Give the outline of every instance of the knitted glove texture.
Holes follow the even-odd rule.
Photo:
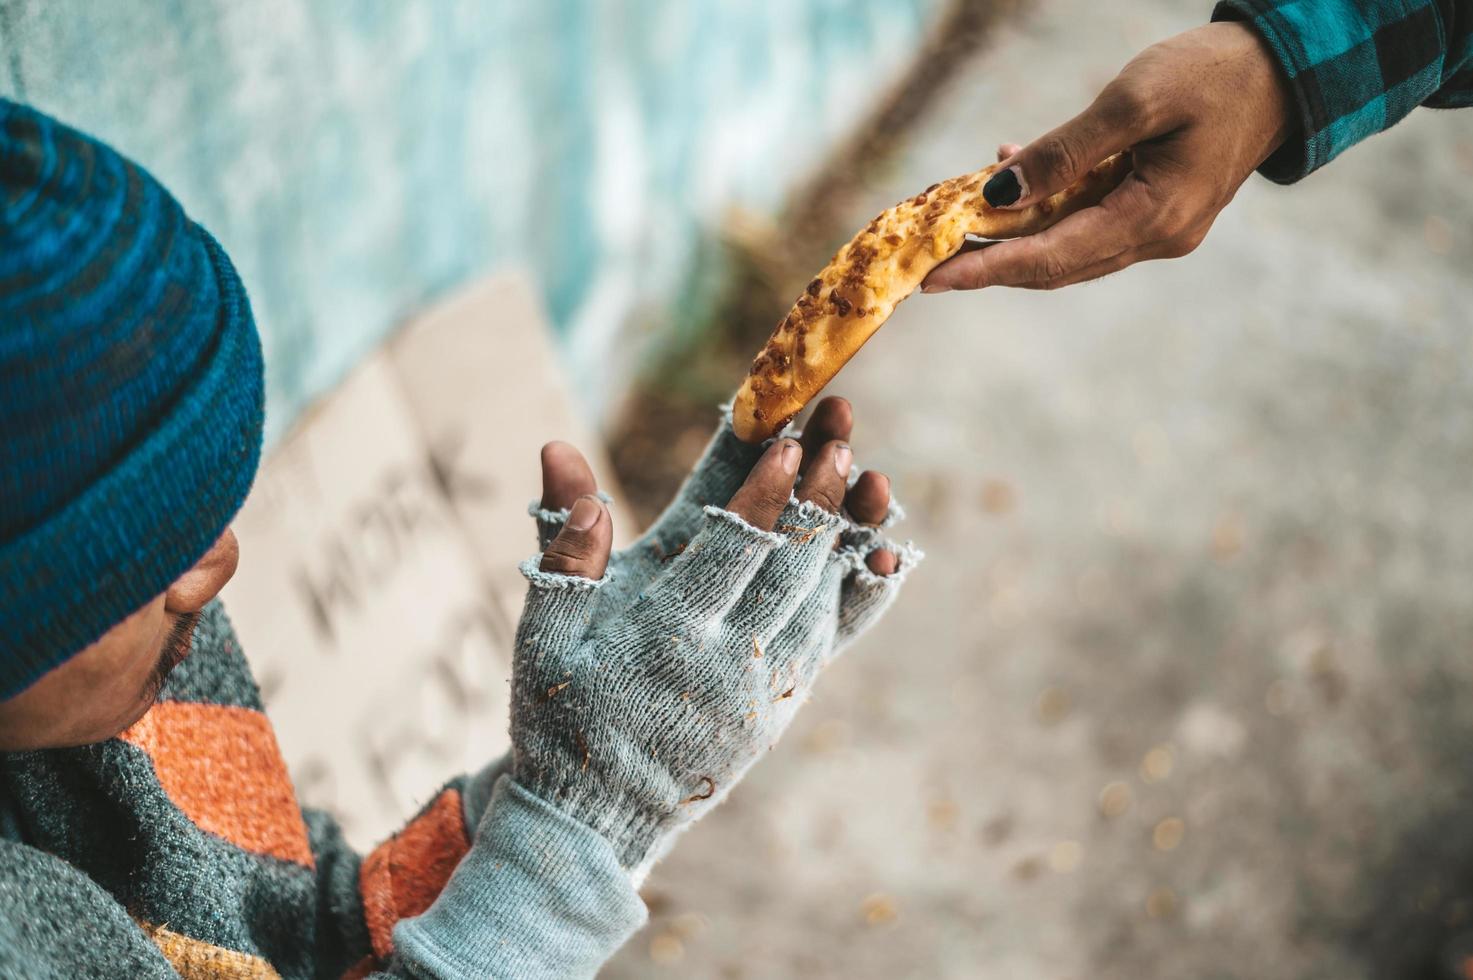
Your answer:
[[[881,617],[922,555],[912,545],[887,542],[880,531],[792,498],[772,534],[758,529],[723,508],[766,447],[745,444],[734,436],[727,417],[673,503],[638,542],[612,556],[606,576],[597,581],[539,571],[539,555],[521,566],[530,587],[516,639],[511,712],[516,781],[609,839],[624,866],[641,876],[680,830],[715,805],[785,730],[824,665]],[[877,577],[864,565],[868,553],[883,546],[901,558],[895,574]],[[554,538],[568,514],[534,508],[543,549]]]

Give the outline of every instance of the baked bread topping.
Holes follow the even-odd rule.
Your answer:
[[[1024,209],[994,209],[983,199],[982,188],[998,166],[946,180],[880,214],[841,250],[805,290],[756,358],[733,406],[733,429],[742,440],[755,443],[775,435],[827,384],[936,266],[960,251],[968,233],[989,238],[1012,238],[1037,233],[1079,210],[1099,202],[1123,180],[1132,168],[1129,151],[1108,158],[1067,189]]]

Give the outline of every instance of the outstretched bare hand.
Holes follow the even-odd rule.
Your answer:
[[[1130,62],[1083,113],[1025,147],[1005,145],[1001,168],[983,189],[993,207],[1023,208],[1065,188],[1113,153],[1133,147],[1134,172],[1097,206],[1076,213],[1045,232],[958,256],[936,268],[923,284],[927,293],[999,285],[1051,289],[1101,277],[1143,260],[1182,257],[1195,249],[1241,185],[1289,135],[1288,91],[1270,51],[1250,26],[1225,21],[1197,28],[1148,48]]]

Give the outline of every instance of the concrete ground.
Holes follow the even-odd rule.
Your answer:
[[[651,924],[602,975],[611,978],[1255,978],[1424,977],[1449,936],[1473,927],[1473,202],[1473,114],[1423,111],[1292,189],[1252,179],[1196,254],[1057,293],[991,292],[912,299],[834,386],[856,403],[860,462],[889,471],[913,516],[906,529],[931,555],[890,619],[831,672],[785,742],[650,878]],[[1205,18],[1209,4],[1053,0],[976,67],[892,177],[855,212],[854,223],[921,186],[985,162],[1000,139],[1025,140],[1074,112],[1136,49]]]

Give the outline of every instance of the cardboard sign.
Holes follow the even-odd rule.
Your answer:
[[[571,404],[534,295],[523,278],[505,274],[476,284],[409,324],[301,421],[263,467],[250,498],[234,525],[241,547],[241,566],[222,596],[255,672],[302,803],[334,812],[353,845],[366,849],[399,827],[448,777],[480,767],[508,749],[507,698],[512,637],[525,586],[515,566],[535,551],[535,533],[525,508],[540,492],[539,448],[557,437],[583,448],[606,490],[610,469]],[[627,539],[629,527],[615,514],[615,525]]]

